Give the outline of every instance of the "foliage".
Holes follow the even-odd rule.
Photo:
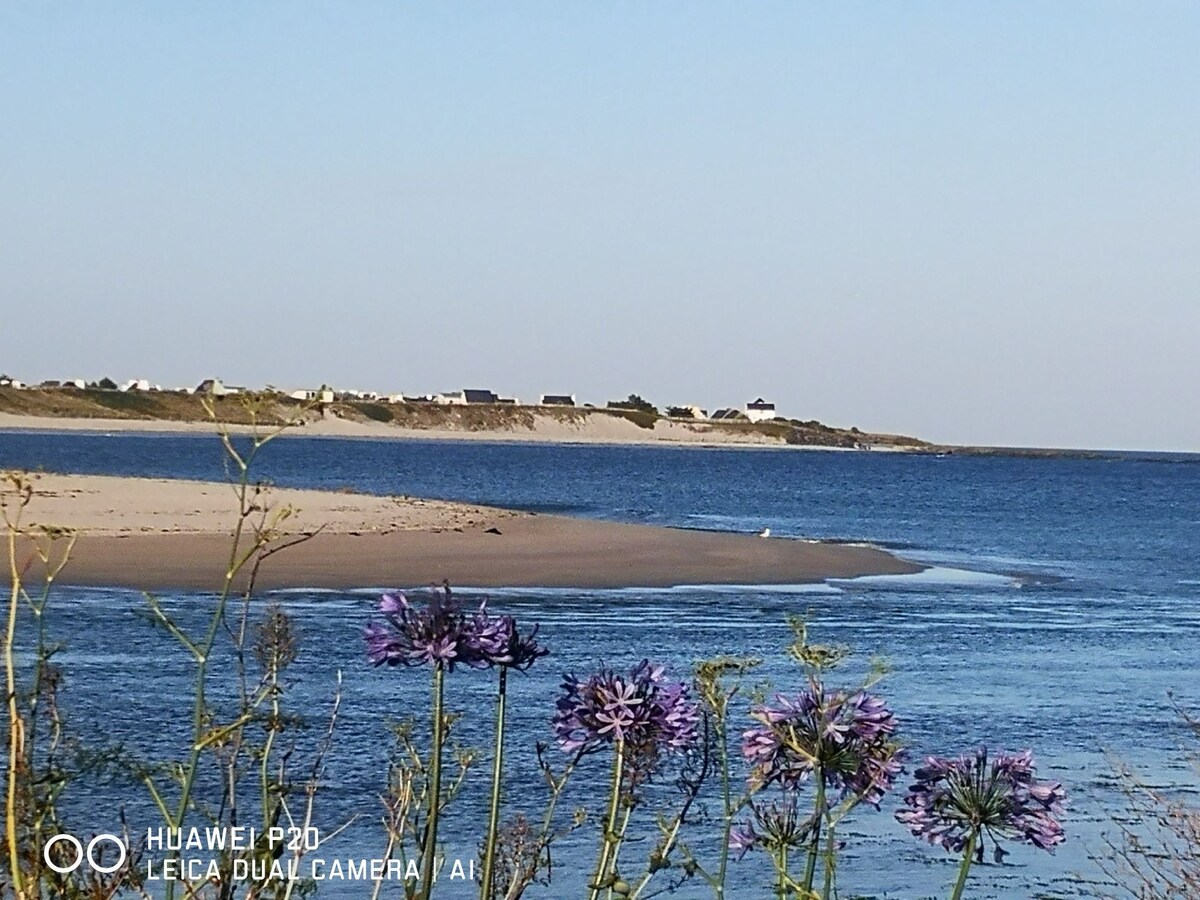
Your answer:
[[[673,418],[682,418],[691,419],[695,418],[692,408],[688,407],[668,406],[666,409],[666,416]]]
[[[632,422],[639,427],[651,430],[654,428],[659,416],[655,413],[636,410],[620,409],[615,409],[607,411],[612,415],[616,415],[626,419]]]
[[[97,389],[88,388],[82,392],[88,399],[103,407],[128,413],[136,413],[148,416],[152,414],[155,407],[153,400],[145,394],[138,392],[122,392],[98,387]]]
[[[390,423],[395,419],[392,410],[387,406],[383,404],[367,402],[356,402],[349,404],[355,409],[371,420],[384,423]]]
[[[1138,900],[1182,900],[1200,896],[1200,805],[1188,797],[1188,788],[1171,790],[1149,784],[1126,764],[1114,759],[1113,763],[1125,801],[1124,814],[1114,819],[1115,833],[1105,833],[1104,838],[1108,853],[1100,858],[1100,867],[1120,892],[1106,897],[1132,897]],[[1176,704],[1176,711],[1194,738],[1200,739],[1200,720]],[[1193,775],[1192,794],[1200,777],[1200,753],[1192,752],[1188,761]]]
[[[189,632],[152,596],[146,595],[146,617],[169,635],[192,662],[194,689],[192,735],[186,752],[178,759],[144,761],[125,751],[89,751],[68,732],[56,698],[64,675],[51,661],[58,648],[45,633],[45,611],[53,582],[70,556],[74,536],[60,530],[23,528],[20,514],[35,496],[32,483],[23,475],[8,475],[2,503],[8,538],[11,590],[5,654],[9,690],[4,879],[18,900],[46,897],[106,898],[130,891],[146,897],[137,865],[144,850],[126,834],[127,859],[110,873],[93,872],[87,865],[62,874],[46,866],[43,850],[50,836],[71,832],[58,813],[62,799],[100,766],[119,767],[143,785],[168,830],[198,823],[221,827],[252,826],[261,836],[282,822],[302,827],[311,825],[316,794],[337,721],[340,694],[334,696],[327,728],[304,775],[294,774],[295,734],[304,720],[287,708],[288,670],[300,651],[299,637],[284,610],[271,605],[258,624],[250,616],[250,601],[260,566],[272,555],[309,539],[307,535],[289,539],[279,528],[294,512],[271,504],[267,485],[250,480],[251,466],[259,450],[283,429],[252,432],[249,451],[236,448],[224,423],[217,422],[238,504],[227,569],[208,624],[199,634]],[[233,898],[237,863],[299,861],[307,847],[288,849],[263,841],[246,848],[222,850],[217,860],[221,876],[199,881],[167,880],[165,897]],[[19,685],[14,651],[19,608],[25,606],[34,619],[34,661],[27,685]],[[247,883],[246,897],[282,900],[311,891],[311,886],[296,879]],[[44,574],[45,591],[33,598],[23,576],[31,560]],[[257,422],[262,399],[247,395],[239,401],[251,423]],[[215,671],[212,661],[220,643],[233,665]],[[51,844],[54,856],[74,852],[69,844]],[[216,422],[216,407],[208,400],[205,407]]]
[[[659,414],[657,408],[637,394],[631,394],[624,400],[610,401],[606,404],[608,409],[621,410],[629,410],[650,413],[655,415]]]

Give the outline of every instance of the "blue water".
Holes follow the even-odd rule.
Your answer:
[[[746,532],[769,526],[776,535],[872,541],[935,567],[921,576],[869,579],[803,588],[679,588],[657,591],[520,590],[490,592],[494,606],[540,624],[554,655],[515,682],[511,798],[536,815],[538,797],[529,746],[550,736],[547,722],[560,673],[656,655],[683,678],[693,660],[721,653],[755,653],[769,659],[761,673],[782,689],[797,689],[800,675],[781,655],[788,612],[810,612],[818,639],[848,643],[863,654],[844,676],[852,682],[869,653],[886,655],[895,672],[879,687],[898,713],[912,757],[988,746],[1035,749],[1042,775],[1065,782],[1069,793],[1068,842],[1053,856],[1017,846],[1004,866],[984,865],[972,878],[974,897],[1090,896],[1101,874],[1092,860],[1121,805],[1107,753],[1133,764],[1157,784],[1187,783],[1186,735],[1166,695],[1200,706],[1200,562],[1196,555],[1200,507],[1200,464],[1195,456],[1062,459],[904,456],[891,454],[287,438],[265,448],[259,473],[279,484],[430,496],[608,519]],[[325,832],[358,815],[329,851],[355,856],[381,849],[376,796],[385,777],[386,719],[422,712],[424,673],[371,670],[362,660],[360,633],[371,612],[371,595],[300,590],[278,594],[300,625],[305,642],[294,672],[294,696],[317,732],[339,669],[346,673],[338,739],[318,802],[317,822]],[[65,702],[78,727],[118,740],[148,758],[178,752],[190,713],[187,661],[167,636],[144,625],[136,593],[66,588],[60,592],[51,626],[69,645],[60,658],[70,682]],[[222,478],[220,447],[213,437],[0,433],[0,465],[89,473]],[[954,864],[945,854],[914,842],[891,818],[894,802],[854,818],[839,878],[842,896],[944,897]],[[122,802],[138,828],[151,817],[136,786],[92,784],[74,803],[101,830]],[[487,780],[485,761],[471,777],[447,827],[451,855],[473,855]],[[450,701],[468,713],[463,739],[483,745],[493,685],[485,674],[454,674]],[[529,896],[577,897],[596,834],[587,830],[566,842],[554,886]],[[733,867],[737,897],[768,897],[769,866],[752,856]],[[194,628],[204,620],[206,598],[178,596],[165,601]],[[600,796],[581,778],[565,805],[599,808]],[[632,843],[623,854],[632,875],[652,842]],[[328,884],[320,896],[363,897],[362,886]],[[701,827],[691,842],[711,859],[711,839]],[[461,884],[444,884],[447,898],[471,895]],[[642,812],[643,836],[653,831],[652,813]],[[653,798],[669,800],[670,784],[663,783]],[[675,896],[706,896],[693,885]]]

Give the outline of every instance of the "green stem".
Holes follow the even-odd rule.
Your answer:
[[[836,844],[834,823],[830,820],[826,834],[826,848],[824,864],[824,879],[822,896],[823,900],[831,900],[834,881]]]
[[[973,831],[965,847],[964,852],[957,879],[950,900],[960,900],[964,890],[974,855],[976,835]]]
[[[4,647],[9,722],[10,728],[7,767],[6,816],[6,831],[10,876],[17,896],[23,896],[23,873],[21,868],[17,828],[17,780],[20,763],[24,756],[24,749],[21,738],[25,722],[20,714],[16,693],[15,662],[14,651],[18,608],[21,588],[21,576],[17,565],[16,532],[15,526],[10,526],[8,537],[11,585],[12,585]]]
[[[728,732],[723,715],[718,721],[719,743],[719,754],[721,769],[724,816],[724,829],[714,891],[717,900],[723,900],[725,893],[725,885],[729,855],[729,841],[732,829],[734,812],[732,801],[731,778],[728,745]]]
[[[812,837],[810,839],[804,877],[803,886],[806,896],[811,895],[815,872],[816,859],[819,853],[821,829],[825,814],[825,786],[822,767],[817,765],[813,774],[816,785],[816,796],[814,804],[815,811]]]
[[[481,900],[491,900],[493,894],[495,853],[498,839],[503,766],[507,676],[508,666],[501,665],[499,669],[496,721],[496,730],[492,782],[491,802],[480,894]]]
[[[786,900],[789,890],[788,886],[790,881],[788,873],[789,864],[788,859],[788,848],[785,846],[781,846],[779,852],[779,856],[776,862],[777,878],[777,882],[776,893],[780,900]]]
[[[623,740],[617,740],[613,768],[611,796],[596,870],[590,886],[589,900],[597,900],[606,878],[611,850],[614,841],[622,787],[625,746]]]
[[[445,738],[443,710],[444,692],[444,668],[436,663],[434,670],[433,731],[428,785],[429,803],[424,838],[422,845],[421,886],[420,900],[429,900],[436,871],[435,858],[436,854],[438,822],[441,800],[441,770],[443,743]]]

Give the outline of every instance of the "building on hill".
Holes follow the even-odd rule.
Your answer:
[[[205,379],[196,388],[194,393],[199,394],[207,394],[216,397],[235,395],[247,392],[247,388],[242,386],[230,385],[226,385],[219,379]]]
[[[127,382],[118,389],[124,392],[136,391],[143,392],[161,391],[161,386],[150,383],[147,379],[135,379]]]
[[[468,402],[463,391],[457,391],[453,392],[444,392],[433,395],[432,402],[438,405],[464,405]]]
[[[722,408],[715,411],[711,416],[711,420],[720,420],[724,421],[742,419],[746,418],[745,414],[739,410],[732,408]]]
[[[540,405],[545,406],[565,406],[574,407],[576,403],[575,395],[564,395],[542,394],[540,400]]]
[[[465,403],[470,404],[495,404],[500,402],[500,398],[492,390],[478,389],[464,389],[462,393]]]
[[[760,397],[745,405],[745,415],[751,422],[757,422],[769,420],[776,417],[776,408],[774,403],[766,401]]]
[[[305,402],[332,403],[334,400],[334,393],[332,389],[325,387],[318,389],[300,389],[290,392],[288,396],[293,399]]]

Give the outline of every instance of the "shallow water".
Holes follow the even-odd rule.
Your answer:
[[[1100,873],[1091,858],[1120,805],[1106,751],[1134,764],[1156,783],[1175,784],[1188,778],[1179,749],[1187,740],[1166,695],[1200,706],[1200,561],[1196,557],[1200,471],[1194,456],[1102,460],[908,457],[888,454],[289,439],[267,447],[260,472],[281,484],[410,493],[620,520],[728,530],[874,541],[936,567],[918,576],[875,578],[801,587],[490,591],[493,607],[539,623],[554,655],[514,682],[510,798],[531,799],[530,744],[549,737],[548,721],[560,673],[655,655],[682,677],[693,660],[723,652],[766,656],[763,672],[780,690],[800,687],[800,675],[778,652],[788,642],[784,616],[809,611],[817,639],[848,643],[863,654],[844,676],[853,682],[869,653],[885,654],[895,671],[880,688],[898,714],[912,755],[959,752],[976,746],[1035,750],[1041,775],[1065,782],[1070,796],[1067,843],[1053,856],[1016,846],[1004,866],[986,865],[973,875],[974,897],[1087,896]],[[294,590],[277,596],[296,617],[305,641],[293,674],[295,700],[318,729],[339,668],[345,673],[343,715],[317,815],[325,833],[355,813],[361,817],[328,848],[330,855],[374,855],[380,846],[375,795],[384,778],[387,717],[421,712],[426,673],[373,670],[363,662],[360,633],[374,603],[371,593]],[[136,613],[143,602],[132,592],[63,589],[51,625],[68,645],[61,658],[70,680],[65,703],[84,732],[119,739],[147,758],[179,749],[190,715],[186,661],[167,636],[146,626]],[[220,452],[213,438],[0,433],[0,466],[43,466],[48,470],[220,478]],[[892,819],[893,800],[880,812],[862,811],[845,832],[848,845],[839,875],[842,896],[915,897],[945,895],[954,861],[908,837]],[[135,825],[150,816],[138,787],[94,784],[74,801],[79,817],[100,831],[123,803]],[[487,675],[464,671],[450,681],[451,703],[469,712],[464,738],[483,744],[493,686]],[[447,824],[451,855],[472,856],[488,780],[482,765]],[[559,880],[539,897],[576,896],[594,851],[591,831],[565,844]],[[752,856],[733,867],[739,897],[768,897],[768,865]],[[167,597],[176,613],[197,628],[206,612],[204,597]],[[362,897],[361,886],[330,884],[320,896]],[[581,778],[568,805],[600,803]],[[625,851],[631,865],[649,849],[645,841]],[[470,896],[462,885],[444,884],[447,897]],[[702,833],[693,840],[711,856],[711,841]],[[676,896],[705,896],[689,887]]]

